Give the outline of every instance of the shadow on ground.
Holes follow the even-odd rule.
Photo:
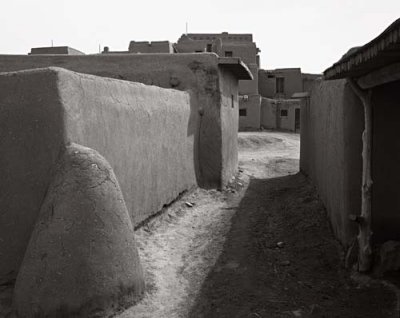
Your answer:
[[[270,179],[252,179],[232,221],[232,225],[221,254],[215,265],[207,277],[188,317],[231,317],[262,317],[392,317],[395,299],[393,294],[378,284],[362,287],[355,284],[341,266],[341,250],[339,244],[334,240],[329,227],[323,206],[304,176],[300,174]]]

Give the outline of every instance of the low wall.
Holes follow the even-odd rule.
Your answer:
[[[0,75],[0,147],[3,151],[0,160],[0,202],[1,206],[0,221],[0,282],[14,278],[17,272],[52,176],[52,168],[66,144],[73,142],[96,150],[110,163],[119,182],[132,222],[136,225],[176,198],[178,194],[196,184],[195,158],[194,154],[195,122],[191,121],[192,112],[189,93],[147,86],[140,84],[80,74],[56,68],[43,69],[4,74]]]
[[[222,135],[220,110],[224,93],[230,98],[231,94],[237,96],[237,87],[235,92],[222,92],[220,85],[220,80],[224,80],[225,75],[221,72],[217,55],[213,53],[191,54],[110,54],[74,56],[60,55],[32,56],[18,55],[0,55],[0,72],[6,72],[53,66],[61,67],[77,72],[130,81],[190,92],[191,116],[187,135],[194,135],[196,176],[199,185],[208,188],[222,187],[232,175],[223,175],[220,171],[229,172],[235,170],[237,166],[231,166],[236,160],[228,160],[222,153]],[[234,137],[235,133],[235,125],[227,135]],[[230,156],[237,157],[237,153],[232,152]],[[228,81],[239,81],[228,77]],[[231,117],[236,118],[233,111]],[[229,142],[237,142],[233,140]]]
[[[354,94],[345,80],[329,81],[318,80],[312,90],[310,103],[303,103],[301,111],[301,140],[300,167],[301,171],[310,177],[326,207],[334,232],[343,244],[347,245],[356,233],[356,227],[348,218],[349,214],[359,214],[361,202],[361,178],[362,160],[361,156],[362,146],[361,136],[363,129],[363,108],[359,100]]]
[[[239,108],[245,110],[246,114],[245,116],[239,116],[239,130],[256,130],[260,129],[260,115],[261,99],[260,95],[245,95],[248,97],[244,98],[243,96],[240,97]]]

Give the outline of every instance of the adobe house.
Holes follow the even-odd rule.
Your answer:
[[[258,89],[258,72],[260,65],[260,58],[258,54],[260,50],[253,41],[253,34],[233,34],[226,32],[220,33],[209,33],[211,34],[195,33],[183,34],[175,45],[175,51],[178,53],[187,53],[214,52],[223,57],[239,57],[247,66],[250,70],[253,76],[253,80],[239,81],[239,130],[260,129],[260,114],[261,98]]]
[[[284,130],[288,131],[299,132],[300,128],[300,104],[302,102],[298,99],[271,99],[262,97],[261,102],[261,118],[260,123],[262,128],[269,129],[273,129]]]
[[[400,146],[398,130],[400,126],[400,18],[387,28],[382,34],[363,46],[352,50],[336,63],[324,72],[324,80],[317,82],[311,93],[311,102],[302,109],[301,118],[301,170],[311,178],[325,204],[336,235],[349,250],[347,261],[351,263],[351,259],[356,253],[359,271],[369,271],[376,261],[385,262],[385,249],[381,249],[381,259],[377,260],[373,252],[377,246],[392,241],[400,241],[400,191],[398,185],[400,174]]]

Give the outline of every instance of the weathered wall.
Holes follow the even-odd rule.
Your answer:
[[[349,214],[359,214],[360,210],[361,186],[361,173],[362,161],[361,157],[362,145],[361,137],[363,129],[363,108],[359,100],[354,94],[344,79],[336,81],[317,81],[311,93],[310,103],[303,103],[301,111],[301,142],[300,165],[301,171],[310,177],[326,207],[334,232],[343,244],[349,244],[350,240],[356,233],[356,228],[348,218]]]
[[[178,194],[196,184],[194,133],[189,94],[173,90],[168,90],[125,81],[119,81],[75,73],[56,68],[4,74],[0,76],[0,147],[4,150],[0,159],[0,205],[1,209],[0,218],[0,281],[15,277],[33,227],[52,176],[52,169],[64,144],[74,142],[96,150],[108,160],[117,177],[133,224],[137,224],[159,210],[178,196]]]
[[[224,184],[228,183],[230,178],[235,174],[238,162],[238,145],[237,141],[238,131],[239,104],[237,92],[238,88],[238,81],[232,74],[224,70],[221,70],[220,81],[221,99],[221,108],[222,152],[222,162],[225,162],[222,168],[222,173],[221,177]]]
[[[276,81],[275,77],[270,77],[274,75],[271,75],[267,70],[263,70],[261,68],[258,72],[258,88],[260,95],[266,98],[272,98],[275,96],[276,90]]]
[[[61,151],[60,156],[54,168],[54,173],[44,199],[16,280],[13,296],[13,306],[18,317],[91,317],[95,316],[107,317],[115,313],[115,310],[132,306],[140,297],[144,290],[143,273],[134,237],[134,229],[115,175],[108,162],[94,150],[74,144],[70,144]]]
[[[240,80],[239,83],[239,93],[243,95],[247,95],[258,94],[258,66],[255,64],[247,64],[247,65],[250,70],[252,74],[254,79],[252,80]]]
[[[300,109],[300,101],[298,100],[280,100],[279,103],[279,109],[278,113],[277,113],[279,117],[278,124],[278,128],[281,129],[286,130],[295,131],[295,113],[296,109]],[[281,110],[286,110],[287,112],[287,116],[282,116]]]
[[[246,109],[246,116],[239,116],[239,130],[252,130],[256,129],[256,130],[260,129],[260,120],[261,96],[259,95],[248,95],[247,100],[241,96],[239,102],[239,109]]]
[[[261,102],[261,127],[268,129],[276,129],[278,126],[277,107],[276,100],[262,97]]]
[[[399,139],[400,117],[400,80],[389,84],[383,85],[375,88],[372,95],[373,109],[373,138],[372,161],[372,178],[373,182],[372,191],[372,223],[373,237],[374,241],[379,242],[390,240],[400,240],[400,195],[399,190],[400,164],[400,143]]]
[[[301,70],[300,68],[290,68],[286,69],[266,70],[260,71],[259,90],[260,93],[263,97],[274,98],[276,97],[290,99],[294,93],[299,92],[303,92],[303,84]],[[284,93],[276,94],[276,78],[283,77],[284,79]]]
[[[191,122],[189,134],[195,134],[195,158],[200,158],[196,162],[196,169],[199,185],[206,187],[223,187],[221,176],[221,167],[228,163],[222,161],[221,144],[220,113],[221,101],[219,87],[218,58],[216,54],[209,54],[109,54],[78,56],[30,56],[0,55],[0,72],[4,72],[53,66],[57,66],[78,72],[131,81],[168,88],[173,88],[191,92]],[[201,126],[198,113],[200,110],[204,113]]]
[[[262,98],[261,109],[261,126],[268,129],[279,129],[286,130],[295,131],[295,113],[296,109],[300,109],[300,100],[290,100],[274,99]],[[281,116],[281,110],[287,110],[287,116]]]

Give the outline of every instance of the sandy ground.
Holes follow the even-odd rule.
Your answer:
[[[139,317],[256,317],[398,317],[396,310],[396,299],[393,293],[380,284],[363,277],[350,278],[348,273],[342,267],[342,250],[332,236],[323,206],[307,181],[299,172],[299,134],[268,132],[247,132],[239,134],[239,173],[228,188],[221,192],[198,189],[186,195],[167,209],[163,215],[154,219],[146,226],[137,231],[137,239],[148,285],[148,292],[140,303],[117,316],[118,318]],[[185,202],[193,204],[190,208]]]
[[[398,317],[396,296],[381,284],[361,276],[349,277],[349,273],[342,268],[342,250],[332,236],[323,206],[307,181],[299,172],[299,134],[269,132],[239,133],[239,173],[224,191],[197,189],[185,195],[136,232],[139,250],[146,277],[147,292],[139,304],[115,316],[119,318],[166,318],[183,317],[253,318],[276,317],[367,317],[375,318]],[[0,317],[9,310],[11,291],[10,286],[0,286]]]

